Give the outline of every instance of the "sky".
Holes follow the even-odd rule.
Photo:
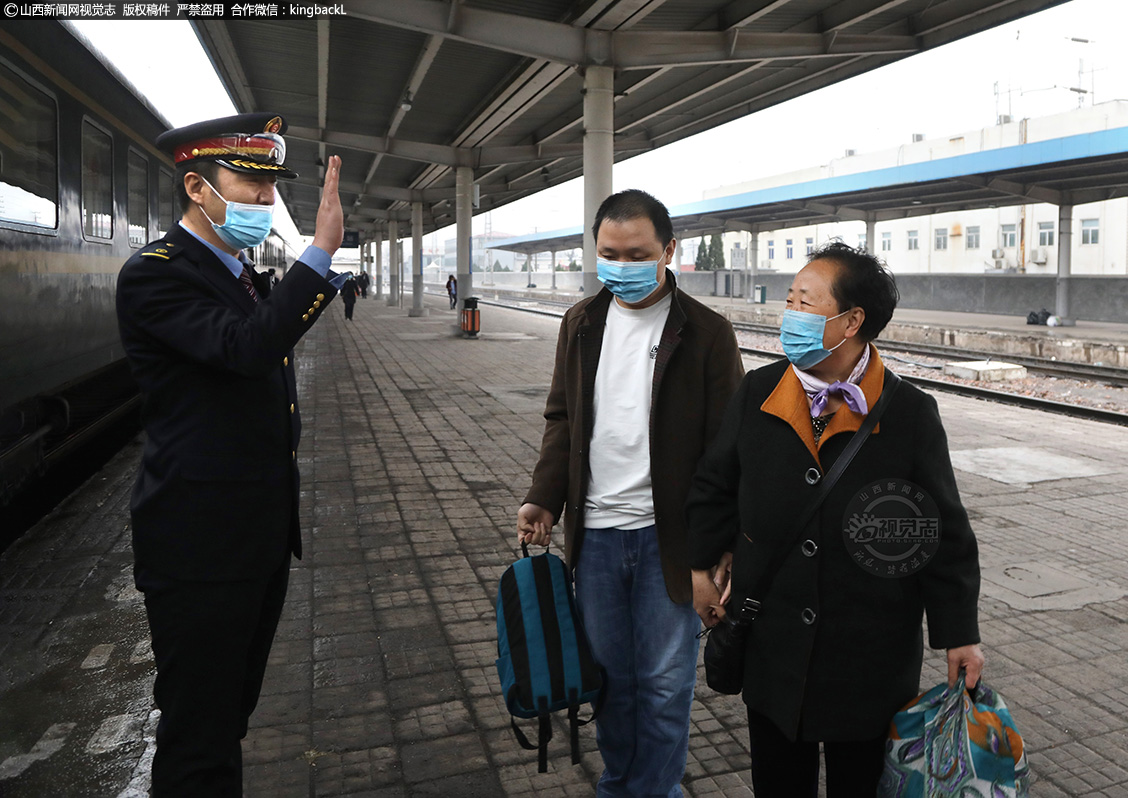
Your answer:
[[[1062,113],[1083,104],[1128,98],[1128,52],[1118,33],[1128,29],[1128,3],[1123,0],[1073,0],[1063,5],[852,78],[615,165],[613,189],[639,188],[652,192],[670,207],[699,200],[706,190],[827,163],[853,149],[860,153],[890,149],[910,142],[914,133],[937,139],[993,125],[1000,113],[1016,119]],[[91,21],[76,26],[175,126],[236,112],[187,21]],[[492,230],[516,236],[582,225],[582,179],[577,179],[490,212]],[[287,213],[276,211],[276,228],[300,247],[298,235]],[[425,246],[453,237],[453,227],[428,236]],[[485,231],[486,214],[474,216],[474,234]]]

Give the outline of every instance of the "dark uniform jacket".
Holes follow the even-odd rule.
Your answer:
[[[252,277],[260,301],[256,304],[243,286],[207,247],[177,225],[164,238],[141,249],[122,267],[117,286],[117,309],[123,346],[143,399],[143,421],[147,438],[131,502],[134,553],[137,565],[173,577],[192,580],[229,580],[255,578],[274,572],[290,552],[300,556],[297,450],[300,426],[292,349],[337,292],[329,282],[299,260],[273,289],[262,274]]]
[[[801,384],[785,360],[748,373],[727,410],[721,430],[699,466],[687,506],[694,569],[714,566],[724,551],[735,548],[732,607],[754,590],[775,550],[786,539],[791,550],[762,601],[762,611],[751,627],[743,694],[750,708],[772,720],[791,739],[847,741],[870,739],[884,734],[894,713],[918,693],[922,658],[922,614],[927,611],[930,646],[941,650],[978,643],[977,602],[980,581],[976,542],[959,496],[936,400],[903,382],[878,424],[801,535],[793,530],[806,504],[819,489],[805,478],[811,467],[825,473],[842,452],[864,418],[842,405],[815,446],[808,405]],[[941,541],[932,561],[911,576],[887,579],[866,571],[851,559],[842,530],[848,502],[868,483],[887,478],[903,478],[924,489],[935,500],[941,520]],[[861,386],[871,409],[881,394],[886,371],[874,348]]]
[[[662,333],[655,362],[650,417],[650,458],[656,525],[667,592],[672,600],[680,604],[692,598],[684,513],[684,501],[698,460],[718,429],[724,408],[744,373],[733,329],[727,320],[678,289],[672,272],[665,275],[673,290],[669,314]],[[545,410],[546,423],[540,456],[526,500],[549,510],[557,520],[564,510],[565,549],[569,564],[574,568],[582,545],[584,507],[589,479],[588,445],[593,431],[595,381],[608,309],[614,295],[605,288],[591,298],[580,301],[567,311],[560,327],[553,378]]]

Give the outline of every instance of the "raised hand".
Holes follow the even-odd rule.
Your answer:
[[[333,154],[328,161],[321,199],[316,219],[313,244],[331,255],[339,248],[343,240],[343,211],[339,195],[339,183],[341,160],[339,156]]]

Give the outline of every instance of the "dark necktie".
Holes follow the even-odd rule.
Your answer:
[[[244,263],[242,272],[239,279],[251,297],[253,301],[257,303],[258,297],[251,278],[249,269]]]

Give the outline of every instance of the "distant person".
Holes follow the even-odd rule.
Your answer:
[[[360,291],[361,298],[367,298],[367,290],[369,283],[369,276],[363,269],[357,277],[357,285]]]
[[[609,196],[598,209],[593,225],[602,291],[570,308],[562,321],[553,376],[544,414],[546,421],[540,457],[516,523],[520,542],[548,546],[552,527],[564,513],[564,545],[569,564],[574,569],[577,604],[596,660],[608,670],[607,698],[597,722],[597,743],[605,766],[597,787],[597,796],[681,796],[696,672],[700,618],[694,607],[683,506],[697,462],[721,424],[724,408],[744,373],[733,329],[725,319],[679,289],[669,266],[677,247],[667,207],[644,191],[630,190]]]
[[[872,342],[890,320],[899,297],[891,272],[871,254],[836,241],[811,254],[789,288],[780,334],[787,359],[748,373],[730,404],[723,425],[698,467],[687,507],[690,560],[694,568],[695,604],[723,613],[724,599],[709,576],[731,551],[731,603],[754,597],[763,604],[748,639],[743,690],[749,721],[752,781],[756,798],[812,797],[818,793],[820,742],[825,758],[828,797],[874,796],[883,769],[886,735],[893,715],[918,694],[922,663],[922,617],[927,611],[929,646],[946,650],[948,683],[954,685],[960,668],[966,668],[968,688],[976,686],[984,665],[977,620],[980,577],[976,540],[960,498],[936,401],[910,384],[901,384],[877,425],[802,531],[795,528],[806,504],[888,386],[889,374]],[[938,544],[916,543],[899,558],[898,550],[874,552],[860,544],[891,528],[893,537],[918,534],[919,525],[906,532],[903,522],[915,517],[939,529]],[[765,593],[749,596],[781,546],[788,551]],[[843,529],[847,525],[871,537],[851,537]],[[892,506],[901,517],[883,515]]]
[[[352,320],[354,308],[359,290],[358,285],[358,280],[350,273],[341,289],[341,295],[344,306],[345,320]]]
[[[247,251],[263,242],[271,230],[276,178],[297,178],[285,164],[285,121],[271,113],[252,113],[203,122],[163,133],[155,143],[173,156],[182,218],[164,237],[140,249],[124,264],[117,282],[117,311],[122,345],[143,399],[142,418],[147,437],[130,503],[135,582],[144,597],[156,667],[154,694],[160,713],[151,778],[153,798],[209,798],[242,795],[241,743],[257,700],[287,589],[291,555],[300,556],[298,446],[300,429],[293,348],[325,310],[341,279],[330,270],[331,257],[343,240],[343,214],[338,192],[341,158],[329,157],[313,242],[275,287],[247,261]]]
[[[454,275],[449,275],[446,284],[446,289],[450,304],[450,309],[455,309],[457,304],[457,281]]]

